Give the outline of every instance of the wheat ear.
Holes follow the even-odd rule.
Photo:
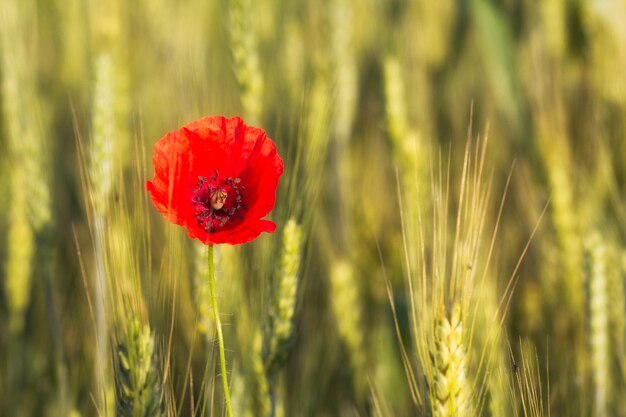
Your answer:
[[[466,377],[467,367],[467,358],[463,338],[464,333],[462,312],[460,303],[454,302],[449,315],[442,309],[440,316],[436,321],[434,336],[434,341],[432,345],[430,354],[432,367],[432,374],[430,380],[432,411],[434,417],[461,417],[469,415],[469,384]]]
[[[298,284],[298,271],[300,266],[302,242],[302,230],[295,220],[291,218],[284,228],[280,269],[275,289],[270,315],[270,329],[265,360],[267,372],[270,378],[284,363],[288,350],[293,328],[293,319],[296,303]]]
[[[234,60],[234,71],[241,90],[241,99],[246,117],[252,121],[259,121],[262,111],[263,82],[257,49],[255,33],[252,28],[251,10],[253,6],[249,0],[229,0],[228,5],[230,44]]]
[[[608,415],[607,404],[610,381],[609,334],[608,323],[609,319],[607,285],[607,269],[606,248],[598,233],[593,233],[588,241],[590,257],[589,299],[591,359],[594,387],[595,416],[604,417]]]
[[[130,319],[128,327],[117,348],[116,373],[116,408],[118,417],[165,417],[162,399],[162,385],[158,365],[158,361],[154,346],[154,339],[149,326],[143,325],[136,319]]]
[[[332,305],[335,315],[339,334],[346,346],[353,374],[354,387],[357,393],[360,394],[366,380],[364,373],[366,359],[363,347],[364,339],[361,329],[361,312],[358,285],[355,279],[352,265],[346,261],[337,261],[332,265],[330,277],[332,292]]]

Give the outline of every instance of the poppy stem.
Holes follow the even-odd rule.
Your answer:
[[[213,308],[214,319],[217,331],[219,351],[221,374],[222,374],[223,390],[227,414],[228,417],[233,417],[230,398],[228,379],[227,376],[224,341],[220,319],[216,299],[214,265],[214,249],[213,245],[208,245],[208,260],[210,295]]]

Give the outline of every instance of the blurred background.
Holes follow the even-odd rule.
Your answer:
[[[204,115],[242,116],[248,124],[263,128],[276,143],[286,166],[272,218],[278,230],[240,247],[216,247],[216,273],[235,416],[626,416],[626,204],[626,2],[619,0],[386,0],[266,0],[136,0],[0,0],[0,32],[0,416],[225,416],[207,281],[206,249],[156,212],[145,191],[145,181],[153,178],[152,146],[162,135]]]

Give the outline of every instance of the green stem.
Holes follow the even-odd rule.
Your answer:
[[[232,417],[232,412],[226,366],[224,343],[222,329],[216,299],[214,268],[214,250],[213,245],[208,245],[209,278],[210,292],[211,302],[213,307],[214,319],[216,325],[218,340],[220,363],[225,401],[227,414],[228,417]]]

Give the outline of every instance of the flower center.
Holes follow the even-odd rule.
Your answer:
[[[220,188],[218,188],[210,193],[210,198],[211,208],[214,210],[218,210],[222,209],[225,204],[227,197],[227,193],[224,189]]]
[[[240,178],[232,177],[220,178],[219,173],[215,170],[215,174],[209,178],[203,176],[199,176],[198,181],[192,192],[192,202],[195,212],[195,216],[200,226],[206,231],[210,233],[214,232],[222,228],[231,220],[243,217],[242,212],[248,209],[242,200],[245,187],[240,184]]]

